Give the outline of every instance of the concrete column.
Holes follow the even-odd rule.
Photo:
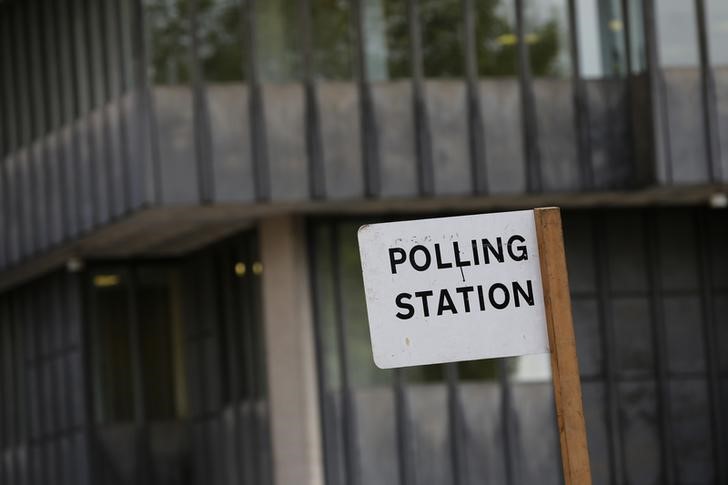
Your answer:
[[[277,216],[261,221],[259,228],[263,273],[263,303],[269,400],[270,408],[275,485],[321,485],[324,480],[313,323],[312,299],[303,219],[292,216]]]

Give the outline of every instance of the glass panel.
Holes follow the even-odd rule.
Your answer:
[[[334,389],[340,389],[341,378],[339,362],[339,351],[337,342],[336,307],[336,301],[332,260],[331,255],[331,229],[324,225],[316,226],[314,237],[316,241],[316,264],[314,268],[315,286],[317,298],[317,308],[318,326],[321,339],[323,368],[327,388]]]
[[[415,479],[415,483],[426,485],[446,484],[452,483],[451,438],[449,416],[449,401],[448,388],[442,380],[438,378],[437,371],[445,366],[426,366],[409,370],[420,371],[433,381],[427,382],[408,383],[407,392],[410,417],[410,438],[413,445],[413,464]],[[436,372],[427,376],[432,371]]]
[[[609,263],[610,286],[614,292],[628,291],[638,291],[647,289],[647,263],[644,249],[645,245],[644,238],[644,219],[638,213],[626,212],[621,214],[615,213],[606,220],[606,234],[607,256]]]
[[[131,369],[132,365],[129,325],[130,290],[127,276],[117,270],[93,274],[91,296],[93,330],[95,334],[94,344],[95,348],[94,357],[97,364],[97,417],[104,422],[129,421],[134,420],[134,389]]]
[[[570,291],[581,294],[592,293],[596,290],[596,264],[597,260],[595,255],[593,227],[591,220],[594,215],[586,213],[575,213],[571,212],[564,220],[564,235],[569,276]]]
[[[569,38],[566,0],[531,0],[525,2],[524,21],[525,41],[528,45],[531,70],[534,76],[549,76],[565,78],[569,76],[571,63],[569,48]]]
[[[614,76],[620,76],[626,73],[626,53],[624,39],[624,22],[621,7],[621,2],[617,0],[585,0],[576,3],[579,49],[581,65],[581,74],[586,78],[594,78]]]
[[[219,82],[240,81],[246,78],[244,53],[243,48],[245,44],[243,37],[243,21],[241,13],[241,7],[238,0],[203,0],[196,3],[196,10],[198,27],[198,53],[204,78],[208,81]]]
[[[255,2],[256,48],[256,59],[258,64],[261,82],[285,82],[300,79],[301,75],[301,55],[300,51],[301,39],[299,26],[300,14],[297,0],[268,0]]]
[[[191,35],[189,14],[190,0],[144,0],[145,18],[147,29],[147,44],[149,48],[149,76],[154,84],[176,84],[187,83],[190,79],[189,50],[191,43]]]
[[[356,237],[357,225],[347,223],[338,227],[339,254],[341,294],[343,309],[343,316],[346,321],[349,368],[352,386],[360,387],[387,384],[390,380],[391,372],[383,371],[377,368],[373,362],[365,303],[363,281],[361,277],[360,260]]]
[[[531,72],[533,76],[533,93],[537,131],[539,160],[541,166],[536,174],[540,175],[541,189],[545,191],[572,191],[581,188],[581,171],[575,143],[576,136],[574,118],[574,90],[571,80],[570,33],[568,29],[568,18],[566,0],[524,0],[524,37],[521,41],[527,44]]]
[[[630,20],[630,45],[632,61],[632,73],[640,73],[645,71],[647,63],[645,50],[644,27],[643,7],[642,0],[628,0]]]
[[[622,377],[645,377],[653,374],[655,365],[652,341],[653,341],[649,303],[646,298],[618,298],[611,301],[616,348],[616,364]]]
[[[710,49],[711,60],[714,66],[728,66],[728,36],[728,2],[721,0],[706,0],[706,14],[708,38]]]
[[[92,330],[94,334],[94,357],[96,365],[97,399],[97,417],[103,422],[131,421],[135,418],[134,405],[135,395],[132,332],[130,326],[137,320],[138,326],[140,368],[144,370],[141,379],[146,417],[154,420],[167,419],[185,415],[187,411],[183,345],[181,321],[179,280],[176,273],[165,269],[141,269],[137,271],[136,294],[137,316],[132,315],[132,289],[130,273],[122,268],[111,268],[91,273],[91,302]]]
[[[421,34],[424,75],[428,77],[460,78],[464,76],[463,17],[463,12],[460,0],[420,0],[420,12]]]
[[[199,152],[197,142],[193,98],[191,86],[191,45],[192,41],[191,22],[191,0],[143,0],[149,83],[153,85],[153,93],[159,165],[159,194],[164,203],[198,203],[200,192],[199,169],[196,157]]]
[[[347,0],[311,0],[312,19],[313,55],[314,70],[317,76],[328,79],[351,79],[354,75],[354,51],[352,31],[352,21],[351,2]]]
[[[498,361],[495,359],[490,359],[488,360],[466,361],[457,363],[458,369],[458,376],[461,381],[492,381],[498,379],[499,371]]]
[[[685,210],[675,209],[669,212],[660,213],[657,217],[658,221],[658,250],[660,267],[659,272],[662,288],[666,290],[698,290],[698,265],[695,236],[696,226],[692,213]]]
[[[670,424],[673,432],[672,445],[674,452],[676,483],[716,483],[718,478],[714,475],[713,448],[713,442],[712,437],[717,435],[717,430],[712,430],[711,423],[710,406],[708,385],[705,380],[699,379],[677,380],[670,382],[669,390],[671,406]]]
[[[580,371],[581,377],[596,377],[601,375],[604,365],[604,359],[602,353],[603,343],[602,343],[599,313],[599,305],[596,298],[573,298],[572,305],[574,325],[577,343]]]
[[[506,359],[510,380],[516,383],[526,383],[547,382],[551,382],[551,367],[550,354],[534,354]]]
[[[619,422],[623,446],[624,466],[626,477],[626,483],[657,485],[664,482],[660,477],[661,456],[657,404],[657,388],[653,382],[625,382],[619,384],[618,389],[619,396],[618,400],[620,409]]]
[[[474,2],[476,13],[476,48],[479,76],[516,76],[518,71],[517,56],[517,43],[515,15],[515,6],[513,0],[491,0]]]
[[[661,65],[665,67],[697,67],[699,63],[695,11],[693,2],[682,0],[661,0],[655,3],[658,43]]]
[[[175,375],[177,364],[184,362],[179,358],[181,341],[173,331],[179,332],[179,312],[173,307],[174,303],[179,303],[178,296],[173,294],[171,286],[171,273],[166,270],[143,269],[138,271],[137,296],[141,365],[143,372],[143,382],[145,411],[148,418],[155,419],[171,418],[177,415],[175,403],[175,385],[180,375]]]
[[[408,13],[406,0],[365,0],[363,4],[364,46],[369,79],[373,81],[380,81],[408,77],[411,70]]]

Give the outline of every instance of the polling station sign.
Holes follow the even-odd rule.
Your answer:
[[[378,367],[387,368],[522,355],[549,352],[549,345],[534,211],[529,210],[365,225],[359,229],[358,237],[374,360]]]

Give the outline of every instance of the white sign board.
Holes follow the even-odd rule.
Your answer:
[[[358,236],[374,360],[379,368],[389,368],[549,352],[549,347],[534,212],[529,210],[503,213],[441,218],[367,225],[360,227]]]

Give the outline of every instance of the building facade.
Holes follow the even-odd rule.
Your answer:
[[[556,484],[562,481],[548,358],[540,356],[380,371],[372,363],[355,233],[358,225],[377,221],[557,205],[562,207],[590,452],[595,484],[728,484],[728,176],[728,2],[711,0],[0,0],[0,484],[402,484]]]

